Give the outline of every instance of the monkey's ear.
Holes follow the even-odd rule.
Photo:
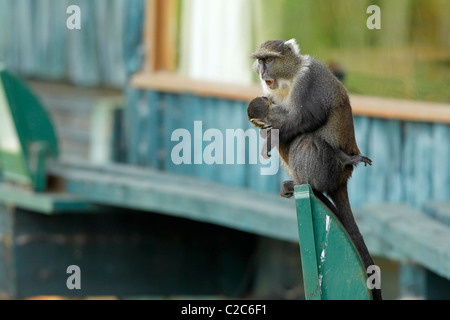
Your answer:
[[[296,41],[297,40],[293,38],[285,42],[285,45],[289,46],[293,51],[295,53],[299,55],[300,54],[300,50],[299,46]]]

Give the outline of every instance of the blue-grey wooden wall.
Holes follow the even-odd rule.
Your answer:
[[[179,128],[187,129],[194,140],[193,121],[203,121],[203,132],[209,128],[219,129],[225,138],[225,129],[247,129],[252,127],[247,119],[246,111],[247,103],[213,98],[204,98],[186,94],[174,94],[129,88],[127,92],[126,125],[128,152],[127,159],[130,164],[152,167],[171,172],[191,175],[229,185],[245,187],[267,192],[278,192],[281,181],[287,179],[286,174],[281,170],[274,176],[261,176],[259,164],[231,165],[222,164],[206,165],[173,164],[170,154],[173,147],[180,142],[171,140],[172,131]],[[450,125],[435,123],[425,123],[390,120],[355,116],[355,129],[357,141],[362,153],[370,157],[375,163],[369,167],[360,166],[356,168],[349,185],[349,195],[353,206],[358,207],[367,202],[407,202],[417,207],[431,199],[450,201]],[[204,141],[203,148],[210,143]]]
[[[64,80],[77,85],[91,87],[100,85],[104,86],[123,87],[127,82],[127,75],[139,68],[143,50],[141,46],[144,5],[144,0],[116,0],[112,1],[96,0],[0,0],[0,62],[6,63],[8,67],[27,77],[52,80]],[[81,13],[81,30],[69,30],[66,25],[67,18],[71,15],[66,12],[68,5],[79,5]]]
[[[185,128],[192,132],[194,120],[203,120],[203,131],[213,127],[220,130],[241,128],[245,130],[251,127],[246,118],[246,103],[212,98],[201,98],[187,94],[179,95],[129,88],[127,76],[140,69],[143,54],[142,39],[144,0],[0,0],[0,60],[19,73],[30,78],[65,81],[82,86],[111,86],[125,89],[127,100],[125,116],[126,121],[127,163],[146,166],[177,173],[192,175],[230,185],[247,187],[262,191],[278,193],[280,182],[288,177],[281,171],[275,176],[261,176],[259,165],[174,165],[169,155],[176,142],[170,140],[172,130],[179,128]],[[429,199],[450,200],[450,125],[435,123],[420,123],[362,117],[355,117],[355,126],[357,141],[362,152],[375,160],[372,167],[357,167],[349,186],[350,199],[356,208],[367,202],[407,202],[418,207]],[[68,30],[66,26],[67,15],[66,10],[70,4],[79,5],[82,13],[82,30]]]

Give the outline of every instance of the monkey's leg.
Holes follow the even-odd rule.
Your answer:
[[[350,165],[355,166],[359,164],[361,162],[363,162],[366,167],[368,165],[366,164],[372,165],[372,161],[371,159],[360,154],[359,155],[351,156],[348,155],[341,150],[339,148],[338,154],[339,158],[340,158],[344,165]]]
[[[293,196],[294,192],[294,188],[295,184],[294,182],[290,180],[291,181],[286,181],[282,182],[280,193],[280,194],[282,197],[289,198]]]
[[[292,180],[297,184],[310,184],[313,190],[324,193],[338,188],[339,182],[344,165],[337,155],[336,151],[326,142],[313,134],[305,134],[295,139],[291,144],[289,150],[288,163],[290,170],[289,174]]]

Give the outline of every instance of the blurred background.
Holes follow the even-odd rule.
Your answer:
[[[161,298],[185,297],[304,299],[294,201],[278,198],[280,183],[288,178],[284,171],[268,177],[260,174],[261,164],[174,164],[169,154],[178,142],[171,139],[172,131],[183,127],[194,137],[194,121],[202,121],[202,130],[251,129],[246,112],[248,101],[261,94],[256,75],[252,73],[250,53],[267,39],[297,39],[302,53],[316,57],[341,74],[351,97],[357,142],[362,153],[375,161],[372,167],[357,167],[349,184],[349,197],[368,246],[382,272],[382,286],[386,298],[450,298],[450,20],[450,3],[445,0],[344,0],[340,1],[310,0],[217,0],[0,0],[0,55],[3,91],[0,107],[0,197],[0,297],[9,298],[56,295],[66,297],[106,296],[110,298],[142,297]],[[81,292],[66,289],[66,267],[73,264],[81,266],[83,283]],[[70,4],[80,7],[81,29],[69,29],[65,23],[72,14],[65,11]],[[371,14],[365,11],[374,4],[380,7],[381,29],[368,29],[366,23]],[[41,139],[52,142],[40,154],[32,145]],[[235,144],[224,152],[249,151],[249,145]],[[24,81],[37,98],[25,97],[19,81]],[[13,159],[7,144],[18,140]],[[203,153],[192,144],[192,155]],[[7,120],[9,108],[14,121]]]

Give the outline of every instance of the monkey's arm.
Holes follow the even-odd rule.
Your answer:
[[[323,103],[320,98],[309,92],[303,93],[300,97],[292,102],[292,106],[288,109],[292,110],[288,118],[279,128],[279,139],[280,143],[288,143],[299,135],[317,130],[327,122],[330,115],[330,108]]]

